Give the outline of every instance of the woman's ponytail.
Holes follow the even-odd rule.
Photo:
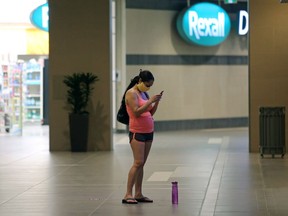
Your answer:
[[[133,87],[139,82],[140,76],[138,76],[140,75],[136,76],[132,79],[131,80],[130,84],[129,84],[124,93],[122,99],[122,104],[124,100],[124,104],[125,102],[125,96],[127,91]]]

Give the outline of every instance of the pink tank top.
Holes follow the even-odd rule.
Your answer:
[[[130,119],[129,120],[129,131],[133,133],[150,133],[154,131],[154,121],[150,111],[152,108],[152,106],[149,107],[146,112],[142,113],[139,117],[136,117],[129,106],[129,105],[126,104],[126,108]],[[148,101],[144,99],[138,93],[137,92],[139,108],[140,107],[142,106]]]

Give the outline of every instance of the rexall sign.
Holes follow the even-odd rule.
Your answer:
[[[44,3],[46,4],[41,5],[35,9],[34,9],[30,15],[30,20],[33,25],[40,29],[44,31],[49,31],[49,10],[48,3]]]
[[[203,46],[213,46],[217,45],[221,43],[226,39],[230,32],[231,25],[230,19],[227,13],[222,8],[217,5],[210,3],[200,3],[194,5],[191,7],[182,11],[179,15],[177,19],[177,28],[180,35],[183,39],[190,43],[194,43]]]

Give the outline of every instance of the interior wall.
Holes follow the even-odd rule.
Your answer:
[[[250,126],[250,152],[259,152],[259,108],[267,106],[283,106],[287,107],[288,103],[287,95],[288,89],[288,75],[287,71],[288,65],[288,53],[287,49],[288,45],[288,30],[287,26],[288,14],[288,4],[281,4],[279,0],[272,1],[270,0],[254,0],[249,2],[250,25],[249,66],[249,83],[250,93],[249,104]],[[285,122],[287,126],[287,116]],[[286,134],[288,132],[286,127]],[[286,147],[287,145],[287,138],[286,140]]]
[[[151,70],[155,76],[155,82],[150,92],[152,94],[158,93],[164,89],[164,96],[159,107],[159,110],[155,116],[155,121],[198,119],[212,119],[241,117],[248,118],[248,66],[247,62],[243,64],[232,63],[228,62],[222,64],[218,62],[211,63],[209,58],[205,63],[195,64],[185,62],[185,58],[195,59],[209,57],[214,58],[229,57],[241,60],[247,58],[248,52],[248,47],[247,36],[238,36],[233,28],[231,33],[226,41],[218,46],[210,47],[206,47],[189,44],[180,38],[176,30],[176,20],[177,16],[180,11],[164,10],[134,9],[128,8],[126,11],[126,31],[127,55],[136,59],[132,64],[128,57],[127,70],[127,80],[137,75],[140,68]],[[158,59],[153,63],[137,62],[137,58],[142,56]],[[169,62],[161,63],[161,60],[169,57],[174,58],[180,57],[181,63]]]
[[[49,18],[50,16],[49,37],[50,42],[49,51],[49,114],[50,136],[50,151],[70,150],[68,119],[69,111],[66,106],[66,88],[63,83],[63,76],[77,72],[89,72],[93,73],[99,77],[100,81],[96,82],[94,88],[88,110],[90,114],[89,121],[89,129],[88,148],[90,151],[101,150],[111,150],[113,145],[112,135],[111,94],[111,46],[111,19],[110,15],[111,1],[101,0],[86,0],[85,2],[78,0],[49,0]]]

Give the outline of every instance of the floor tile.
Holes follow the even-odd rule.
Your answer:
[[[288,216],[288,210],[288,158],[274,158],[267,156],[261,158],[259,154],[249,153],[248,146],[248,128],[180,131],[156,132],[152,148],[144,170],[143,193],[155,201],[151,204],[124,205],[121,201],[125,193],[128,172],[133,161],[127,134],[113,134],[114,150],[110,152],[89,152],[85,153],[49,152],[49,127],[43,126],[25,128],[23,136],[13,137],[0,136],[0,216],[7,216],[102,216],[126,215],[149,216],[153,215],[162,216],[178,215],[185,216]],[[179,205],[173,205],[171,199],[172,181],[178,181]]]

